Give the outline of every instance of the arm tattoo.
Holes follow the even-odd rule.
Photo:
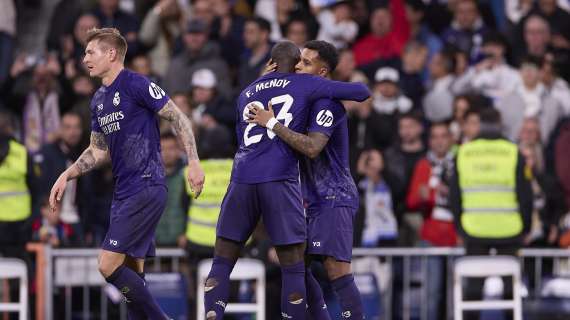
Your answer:
[[[180,111],[180,110],[172,100],[169,100],[163,108],[158,112],[159,116],[169,121],[172,125],[177,135],[181,141],[189,160],[198,160],[198,156],[196,148],[196,144],[192,127],[191,123],[187,116]]]
[[[108,151],[108,147],[105,141],[103,133],[93,132],[91,134],[91,141],[89,147],[83,152],[72,166],[68,170],[69,174],[68,176],[68,180],[76,178],[90,171],[104,163],[109,159]]]
[[[274,126],[273,131],[277,136],[283,140],[294,149],[310,158],[315,158],[322,150],[330,138],[324,134],[316,132],[312,132],[307,135],[296,132],[286,127],[280,123],[278,123]]]

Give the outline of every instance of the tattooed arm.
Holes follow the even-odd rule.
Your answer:
[[[55,211],[56,206],[56,202],[59,202],[66,188],[67,181],[77,178],[109,161],[110,158],[107,145],[103,133],[97,132],[92,132],[91,135],[90,145],[80,156],[73,165],[72,165],[60,175],[54,184],[51,190],[49,200],[52,211]]]
[[[316,158],[326,145],[329,139],[328,135],[318,132],[311,132],[307,135],[296,132],[290,129],[277,121],[271,130],[280,138],[297,151],[312,159]],[[258,106],[253,105],[249,108],[250,118],[249,122],[255,123],[264,127],[267,127],[268,123],[273,117],[274,120],[274,114],[271,101],[268,106],[268,110],[263,109]]]
[[[312,159],[316,158],[326,145],[329,139],[328,135],[318,132],[309,132],[307,135],[296,132],[290,129],[279,122],[272,128],[274,133],[294,149]]]
[[[196,143],[191,123],[187,116],[180,110],[172,100],[169,100],[158,113],[159,116],[169,121],[172,125],[183,146],[188,158],[189,173],[188,178],[191,188],[195,193],[195,197],[198,197],[202,189],[204,182],[204,173],[200,165],[196,147]]]
[[[181,141],[189,161],[198,160],[196,145],[191,123],[187,116],[180,110],[172,100],[169,100],[164,106],[158,113],[161,118],[165,119],[171,123],[177,135]]]

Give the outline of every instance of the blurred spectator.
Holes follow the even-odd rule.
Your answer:
[[[140,55],[134,56],[129,64],[129,68],[135,72],[143,75],[148,78],[153,82],[160,84],[161,80],[158,75],[154,74],[152,66],[152,61],[147,55],[141,54]]]
[[[41,197],[49,196],[51,188],[60,174],[75,162],[86,146],[82,144],[82,120],[80,114],[73,112],[68,112],[62,116],[59,139],[55,142],[44,146],[38,154],[34,156],[33,161],[39,168],[39,177],[41,184]],[[70,181],[67,185],[65,192],[61,200],[57,218],[63,223],[73,229],[73,232],[78,241],[83,238],[83,224],[91,209],[92,185],[92,176],[88,174],[76,180]]]
[[[543,247],[547,246],[550,247],[555,245],[558,238],[558,222],[566,210],[564,195],[556,178],[546,173],[545,171],[543,158],[541,152],[540,145],[536,145],[520,142],[520,151],[525,159],[526,169],[526,174],[531,177],[531,184],[534,203],[530,229],[529,233],[524,240],[524,244]]]
[[[291,18],[285,26],[285,38],[291,41],[300,48],[303,48],[305,44],[310,38],[308,27],[306,23],[303,19],[299,18]]]
[[[400,79],[399,83],[402,93],[411,99],[414,108],[421,109],[422,99],[425,92],[424,83],[424,75],[428,68],[428,50],[426,46],[419,42],[415,41],[409,41],[406,45],[401,57],[401,64],[399,77]]]
[[[198,142],[198,151],[200,157],[228,157],[233,155],[233,138],[230,132],[234,132],[235,124],[235,111],[232,106],[223,96],[216,94],[217,81],[216,77],[212,71],[208,69],[201,69],[196,71],[192,77],[192,89],[191,93],[192,113],[192,120],[197,124],[199,137]]]
[[[50,56],[46,62],[41,61],[33,68],[33,72],[30,92],[25,97],[25,103],[23,107],[23,140],[27,150],[31,153],[38,152],[44,144],[54,142],[57,138],[60,122],[60,115],[59,94],[57,91],[57,74],[60,70],[60,66],[54,56]],[[19,64],[27,64],[24,62],[17,60],[12,69],[13,73],[17,69]]]
[[[546,142],[563,114],[562,106],[555,100],[546,95],[544,87],[540,82],[540,69],[542,65],[542,61],[536,58],[529,57],[522,62],[520,69],[520,74],[523,82],[517,86],[516,90],[502,99],[497,104],[497,108],[500,112],[503,120],[504,132],[507,138],[515,142],[525,117],[535,117],[539,119],[542,136],[542,141]]]
[[[551,41],[551,31],[548,22],[542,17],[532,13],[529,17],[522,21],[521,20],[523,37],[521,45],[515,47],[515,63],[520,64],[521,60],[527,56],[544,57],[549,48],[549,44]]]
[[[477,2],[473,0],[459,0],[455,5],[452,24],[443,32],[442,37],[445,42],[454,46],[460,50],[467,53],[470,63],[475,63],[478,56],[483,37],[487,30],[481,17],[477,6]]]
[[[218,87],[219,92],[224,96],[229,98],[231,95],[230,77],[228,77],[228,68],[226,63],[220,56],[220,47],[214,42],[208,41],[208,26],[204,21],[198,20],[191,20],[188,24],[186,31],[183,36],[184,42],[184,51],[175,56],[171,61],[168,70],[164,79],[164,87],[166,91],[172,93],[185,92],[189,92],[192,76],[196,70],[206,68],[212,70],[219,80]]]
[[[374,62],[380,59],[387,59],[399,57],[410,35],[409,25],[406,19],[403,0],[390,0],[389,8],[385,6],[379,6],[372,8],[370,18],[370,33],[366,35],[356,42],[353,48],[356,63],[360,67]]]
[[[355,82],[362,82],[366,84],[369,82],[366,75],[357,69],[355,64],[354,55],[351,50],[347,49],[342,49],[339,53],[339,62],[332,75],[333,79],[338,81]]]
[[[555,49],[570,49],[570,14],[558,6],[557,1],[555,0],[537,0],[534,8],[531,12],[539,15],[545,18],[545,20],[549,23],[550,29],[552,35],[551,44]]]
[[[82,1],[70,0],[60,0],[53,10],[46,39],[46,46],[49,51],[61,51],[64,45],[63,44],[65,37],[73,32],[74,25],[81,14],[83,9],[82,5]]]
[[[496,100],[506,96],[512,92],[520,82],[520,78],[515,69],[508,65],[505,58],[506,57],[507,43],[505,38],[501,34],[489,32],[484,36],[481,49],[477,59],[482,59],[477,64],[469,68],[466,73],[457,78],[452,87],[454,94],[463,94],[473,92],[484,94],[490,98]]]
[[[407,208],[414,211],[421,211],[425,217],[420,232],[421,245],[426,247],[439,246],[448,247],[457,245],[457,239],[452,213],[449,208],[448,201],[449,190],[448,183],[454,164],[453,140],[447,123],[439,122],[431,125],[429,139],[429,149],[425,158],[420,159],[415,167],[406,200]],[[445,279],[443,259],[439,257],[429,257],[427,263],[427,271],[430,276],[427,280],[427,291],[430,298],[428,304],[428,319],[436,320],[442,318],[443,313],[440,307],[443,297]]]
[[[191,14],[192,19],[199,20],[205,22],[209,30],[211,30],[214,22],[215,16],[215,9],[213,5],[210,0],[197,0],[192,2],[192,16]]]
[[[152,63],[152,72],[160,76],[164,76],[167,70],[172,55],[174,50],[175,40],[182,34],[181,26],[182,12],[176,0],[159,0],[146,15],[143,20],[139,34],[139,39],[142,44],[150,49],[148,55]]]
[[[16,10],[14,0],[3,0],[1,3],[2,10],[0,10],[0,87],[8,76],[13,59],[13,52],[15,45],[16,23]]]
[[[406,0],[406,16],[410,26],[411,40],[417,41],[427,47],[428,51],[428,62],[430,62],[434,55],[442,49],[442,42],[438,36],[432,32],[424,21],[425,12],[427,8],[425,2],[421,0]]]
[[[525,174],[525,160],[520,154],[516,145],[501,137],[501,115],[491,107],[481,111],[481,132],[477,139],[459,146],[455,169],[451,176],[449,201],[459,232],[464,240],[466,255],[488,255],[493,247],[498,255],[516,255],[524,237],[529,231],[533,207],[532,194],[529,178]],[[467,280],[466,299],[482,299],[482,291],[484,279]],[[504,296],[508,297],[512,295],[512,279],[504,277]],[[465,319],[480,319],[478,313],[467,313]]]
[[[453,114],[453,102],[454,98],[451,92],[451,87],[455,79],[454,75],[455,65],[455,57],[453,52],[447,51],[441,51],[434,56],[430,63],[429,67],[431,79],[432,80],[431,87],[427,92],[423,99],[423,107],[425,114],[427,120],[434,122],[450,119]]]
[[[61,247],[78,246],[82,244],[78,233],[74,226],[64,222],[61,218],[61,207],[57,205],[55,212],[51,210],[48,196],[45,196],[40,203],[40,212],[41,216],[35,219],[32,224],[32,240],[47,244],[53,247]]]
[[[453,139],[447,123],[443,122],[433,123],[430,128],[429,147],[426,157],[419,160],[415,167],[408,192],[406,201],[408,209],[421,211],[426,216],[420,232],[420,238],[431,246],[455,246],[457,242],[453,217],[448,205],[448,180],[454,165]]]
[[[347,1],[337,1],[320,11],[317,16],[320,27],[317,39],[326,41],[334,45],[338,49],[347,48],[355,39],[358,33],[358,24],[353,20],[351,3]]]
[[[384,180],[383,176],[384,166],[384,160],[381,152],[375,148],[362,153],[359,158],[357,168],[358,174],[364,177],[359,183],[359,187],[363,195],[364,221],[364,226],[360,246],[367,247],[389,246],[395,245],[398,237],[398,226],[396,218],[394,214],[391,190]]]
[[[570,88],[567,82],[558,75],[558,67],[553,54],[547,53],[544,58],[544,60],[540,75],[541,75],[541,81],[545,88],[546,94],[563,106],[565,116],[570,114]]]
[[[463,121],[462,130],[462,137],[461,144],[469,142],[475,139],[479,135],[481,128],[481,124],[480,113],[483,108],[470,107],[466,112]]]
[[[271,25],[270,39],[275,42],[282,40],[285,28],[290,19],[294,17],[300,19],[304,19],[309,26],[309,34],[312,34],[316,23],[313,16],[309,14],[308,9],[303,4],[303,2],[294,0],[258,0],[255,5],[255,15],[263,18],[269,21]]]
[[[349,151],[350,157],[350,168],[354,176],[357,171],[357,161],[364,150],[371,149],[378,149],[383,151],[387,149],[392,142],[396,126],[395,121],[391,115],[381,114],[375,111],[372,106],[372,99],[368,99],[362,103],[356,103],[344,102],[349,119],[348,123],[350,147]]]
[[[83,65],[82,61],[86,45],[87,33],[90,29],[95,28],[100,26],[100,21],[95,15],[87,13],[79,16],[75,22],[71,34],[64,34],[61,40],[61,55],[64,65],[66,78],[69,79],[73,78],[76,74],[78,69],[82,71]]]
[[[453,117],[450,124],[450,130],[454,139],[455,143],[460,143],[462,139],[462,129],[464,121],[465,114],[470,107],[470,103],[468,95],[459,95],[454,97],[453,104]]]
[[[270,59],[271,44],[269,40],[270,29],[271,27],[268,21],[260,17],[255,17],[247,20],[244,30],[243,36],[244,44],[247,49],[241,58],[240,66],[238,76],[238,91],[242,90],[259,77],[266,62]]]
[[[218,41],[221,47],[221,54],[224,60],[233,68],[237,68],[240,62],[240,58],[245,48],[243,41],[243,38],[245,22],[244,18],[234,13],[232,6],[233,1],[227,0],[215,0],[211,1],[208,1],[214,11],[215,17],[211,27],[212,32],[210,38]]]
[[[0,109],[0,192],[6,195],[0,198],[0,255],[4,257],[17,257],[26,260],[27,254],[24,246],[31,239],[31,226],[30,221],[33,208],[33,199],[37,195],[36,190],[37,183],[34,178],[32,163],[24,146],[13,139],[14,130],[12,114],[4,109]]]
[[[89,106],[92,96],[96,89],[95,85],[91,78],[87,75],[82,73],[75,76],[69,84],[67,81],[62,81],[62,87],[67,92],[66,97],[67,104],[64,109],[67,110],[71,110],[81,116],[82,129],[83,135],[82,140],[85,141],[89,139],[89,133],[91,129],[91,115]],[[63,86],[64,85],[70,85],[70,87]]]
[[[185,183],[184,166],[181,159],[182,153],[175,135],[170,132],[161,134],[161,152],[166,174],[166,181],[168,189],[168,197],[166,207],[157,226],[155,234],[155,238],[157,246],[163,246],[172,247],[176,246],[186,248],[186,233],[187,213],[190,203],[190,198],[185,189]]]
[[[378,69],[374,77],[375,83],[373,87],[373,107],[375,111],[382,114],[395,115],[406,113],[412,109],[413,105],[411,100],[407,97],[401,94],[398,83],[400,79],[399,73],[396,69],[389,67],[385,67]]]
[[[422,137],[423,131],[422,116],[417,112],[410,112],[400,116],[398,122],[398,138],[392,146],[387,149],[385,153],[386,171],[393,179],[388,181],[394,195],[394,199],[396,216],[399,217],[406,211],[405,201],[406,193],[409,188],[410,181],[417,162],[425,156],[425,146]]]
[[[138,34],[140,25],[135,16],[120,9],[119,6],[119,0],[98,0],[98,6],[93,10],[93,14],[99,19],[102,27],[116,27],[126,39],[128,47],[127,56],[127,60],[138,54],[140,49],[139,46]]]

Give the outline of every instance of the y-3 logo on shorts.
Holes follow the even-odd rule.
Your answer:
[[[113,246],[117,246],[118,245],[118,241],[117,240],[113,240],[111,239],[109,240],[109,244]]]
[[[320,241],[313,241],[313,247],[320,247],[321,245]]]
[[[220,300],[215,303],[215,304],[220,306],[225,309],[226,307],[226,303],[223,301]]]
[[[351,316],[351,311],[345,311],[341,314],[343,318],[350,318]]]
[[[283,319],[292,319],[292,316],[290,316],[287,314],[283,312],[281,314]]]

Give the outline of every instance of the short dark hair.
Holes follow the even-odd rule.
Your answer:
[[[440,51],[440,54],[443,60],[444,66],[444,67],[448,73],[454,73],[457,65],[456,60],[457,60],[456,55],[457,51],[453,48],[449,47],[447,47]]]
[[[424,119],[422,112],[418,110],[413,110],[409,111],[398,116],[398,122],[403,119],[410,119],[414,120],[420,124],[421,125],[423,125]]]
[[[426,10],[426,4],[421,0],[406,0],[405,3],[408,6],[417,12],[425,12]]]
[[[538,69],[542,68],[544,61],[542,57],[540,57],[532,55],[526,55],[521,59],[519,67],[521,67],[523,64],[532,65],[538,68]]]
[[[300,61],[300,51],[298,47],[291,41],[286,40],[277,43],[271,50],[271,58],[273,62],[277,64],[279,71],[284,72],[293,72],[296,64]]]
[[[330,72],[333,72],[338,64],[339,59],[339,55],[337,49],[331,44],[325,41],[319,40],[312,40],[305,43],[305,48],[318,52],[319,58],[326,63],[328,67]]]
[[[481,123],[483,123],[491,125],[500,125],[501,123],[501,114],[496,109],[492,107],[488,107],[481,110],[479,114]]]
[[[258,16],[254,16],[246,20],[246,22],[248,22],[256,24],[260,30],[265,31],[269,33],[271,32],[271,25],[269,21],[264,18]]]
[[[87,36],[86,43],[97,40],[98,41],[112,47],[116,50],[119,57],[124,61],[126,54],[128,46],[125,38],[121,34],[119,30],[115,28],[93,28],[87,32]]]
[[[436,121],[431,123],[430,126],[430,133],[432,129],[436,127],[445,127],[449,132],[450,130],[450,121],[448,120],[444,120],[440,121]]]
[[[83,122],[83,118],[82,116],[77,109],[73,109],[66,111],[62,116],[62,120],[63,118],[63,117],[70,116],[78,117],[79,118],[81,123]]]

